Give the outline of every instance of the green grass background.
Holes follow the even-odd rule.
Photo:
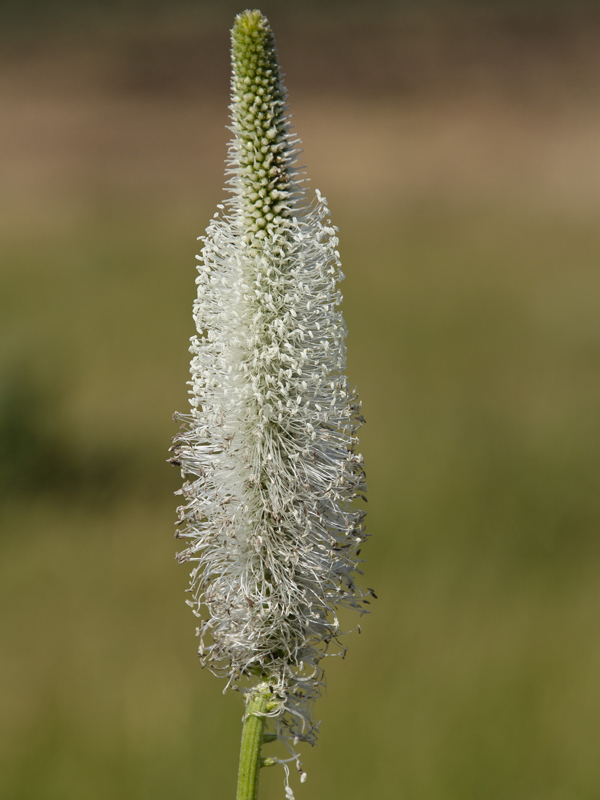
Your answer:
[[[344,180],[332,172],[332,191],[326,184],[328,159],[305,134],[307,164],[314,153],[317,185],[328,195],[341,238],[350,378],[359,385],[367,421],[361,437],[370,485],[366,581],[380,595],[361,631],[348,639],[348,658],[327,663],[328,690],[317,706],[322,725],[319,745],[303,754],[309,782],[297,789],[297,800],[372,797],[418,800],[596,800],[600,795],[600,544],[600,234],[597,209],[574,178],[569,187],[575,205],[524,173],[496,192],[495,143],[478,191],[469,183],[418,185],[368,183],[346,192],[362,156],[343,154]],[[217,202],[225,137],[220,116],[206,156],[206,181],[169,180],[168,137],[148,149],[160,163],[123,179],[116,165],[135,159],[135,135],[99,149],[97,171],[44,172],[51,134],[68,150],[47,120],[67,114],[58,99],[33,145],[14,140],[5,164],[29,162],[30,193],[2,199],[0,306],[0,521],[0,788],[9,800],[221,800],[234,796],[242,700],[197,665],[193,618],[184,604],[187,573],[173,561],[177,473],[165,463],[176,410],[185,410],[195,245]],[[19,125],[28,91],[35,110],[49,97],[77,96],[76,108],[86,108],[88,92],[111,98],[118,91],[62,68],[49,80],[44,65],[60,63],[80,46],[59,35],[43,61],[20,40],[3,63],[4,85]],[[432,94],[428,86],[378,99],[381,108],[413,109],[425,96],[427,108],[444,108],[448,89]],[[354,141],[372,148],[369,101],[342,84],[340,94],[363,128]],[[542,75],[527,97],[546,98],[532,112],[542,127],[560,127]],[[485,84],[496,107],[516,53],[508,49]],[[139,34],[131,20],[107,43],[86,33],[100,54]],[[261,799],[283,797],[281,770],[261,775]],[[158,92],[158,114],[172,119],[199,98],[184,96],[177,106]],[[546,23],[535,16],[522,52],[534,50]],[[580,73],[564,68],[564,91],[549,94],[559,107]],[[303,134],[301,111],[313,102],[299,75],[297,129]],[[101,121],[91,114],[88,128],[58,127],[79,142]],[[137,83],[122,106],[135,118],[143,92]],[[376,60],[383,23],[370,37],[363,64]],[[281,57],[287,73],[284,42],[295,42],[282,17]],[[455,35],[452,20],[435,36]],[[550,34],[549,53],[560,51]]]

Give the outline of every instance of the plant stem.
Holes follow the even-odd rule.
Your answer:
[[[259,772],[261,765],[261,753],[265,723],[265,714],[272,699],[268,685],[262,684],[250,694],[246,707],[241,743],[240,757],[236,800],[256,800],[257,796]]]

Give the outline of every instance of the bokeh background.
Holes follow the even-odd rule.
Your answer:
[[[265,2],[260,7],[271,18],[312,185],[325,192],[340,230],[351,381],[359,385],[368,422],[361,437],[370,483],[366,582],[380,598],[349,643],[348,657],[327,663],[328,693],[317,706],[323,727],[318,747],[303,752],[309,782],[297,791],[297,800],[347,800],[366,797],[432,800],[596,800],[600,795],[600,134],[600,10],[592,3]],[[222,195],[228,99],[228,29],[242,5],[229,2],[7,2],[2,5],[0,152],[0,627],[0,795],[8,800],[225,800],[234,796],[242,708],[239,694],[220,694],[224,684],[198,667],[193,617],[184,604],[187,573],[174,562],[173,524],[179,475],[166,463],[175,410],[184,410],[197,242]],[[261,799],[282,798],[282,773],[276,768],[261,776]]]

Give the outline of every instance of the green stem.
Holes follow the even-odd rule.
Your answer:
[[[265,723],[266,719],[265,714],[268,710],[272,697],[268,685],[262,684],[250,694],[246,707],[241,744],[237,791],[236,800],[256,800],[257,796],[259,771],[261,766],[261,753]]]

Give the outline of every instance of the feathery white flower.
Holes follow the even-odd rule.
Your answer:
[[[351,502],[365,491],[362,457],[355,452],[361,408],[345,377],[345,329],[337,283],[342,280],[336,234],[323,196],[309,197],[294,165],[298,151],[290,132],[271,28],[258,10],[238,15],[232,33],[232,121],[227,173],[231,195],[208,227],[200,260],[194,316],[198,333],[191,343],[191,415],[177,415],[187,424],[175,441],[175,459],[184,473],[196,477],[180,490],[187,503],[180,508],[181,537],[190,541],[178,560],[196,562],[191,575],[192,607],[199,618],[200,661],[235,686],[243,676],[255,676],[273,688],[272,718],[278,739],[314,742],[316,733],[311,707],[322,686],[321,660],[330,642],[341,633],[335,611],[341,605],[364,612],[362,592],[353,583],[360,563],[356,551],[365,537],[362,513]]]

